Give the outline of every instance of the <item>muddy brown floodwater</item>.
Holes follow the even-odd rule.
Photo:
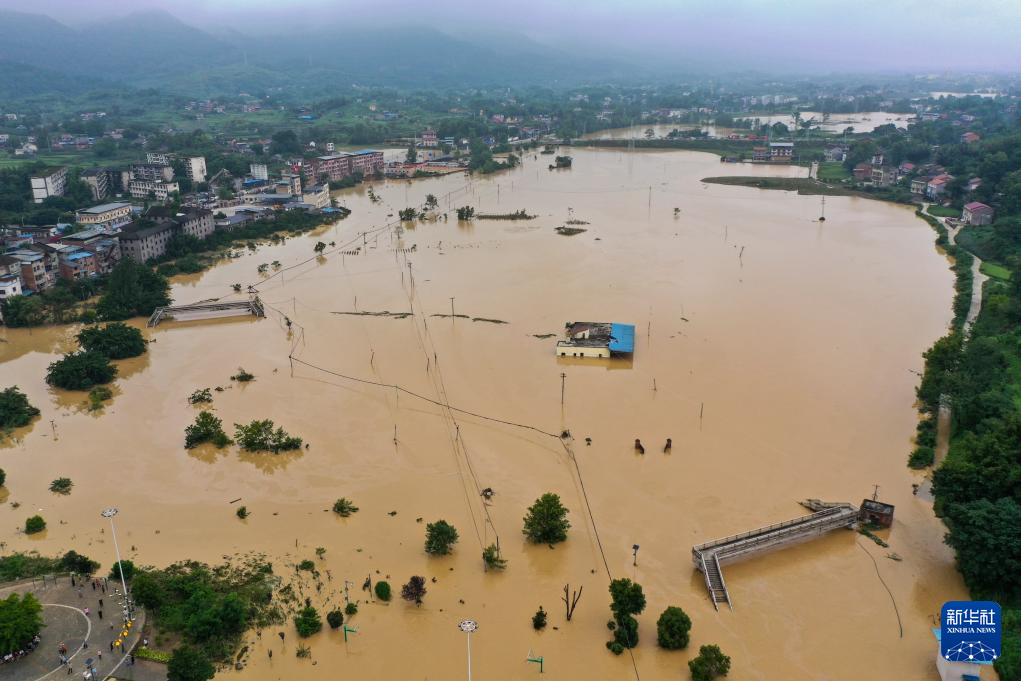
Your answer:
[[[316,239],[346,243],[432,192],[451,219],[367,236],[362,255],[331,255],[266,281],[259,293],[272,308],[270,318],[163,324],[144,333],[153,341],[144,357],[122,363],[113,401],[100,416],[79,409],[85,395],[49,390],[43,381],[46,365],[68,346],[75,329],[2,330],[0,383],[20,385],[43,416],[0,450],[11,496],[0,512],[8,550],[81,550],[110,564],[113,552],[98,511],[117,504],[120,544],[136,562],[160,565],[186,558],[215,562],[238,552],[264,552],[285,576],[322,545],[331,579],[318,602],[339,602],[345,579],[363,602],[362,580],[387,576],[395,591],[414,573],[429,579],[424,605],[362,603],[349,644],[333,631],[310,638],[313,660],[296,659],[292,624],[283,647],[273,630],[256,641],[245,679],[454,679],[464,675],[465,637],[455,626],[465,616],[481,623],[471,642],[476,678],[535,679],[527,654],[543,655],[548,679],[633,679],[631,660],[606,651],[609,597],[596,531],[612,575],[636,578],[648,594],[634,661],[644,679],[685,678],[687,661],[703,643],[718,643],[733,659],[732,679],[860,679],[878,664],[891,679],[935,679],[930,615],[965,592],[930,506],[910,492],[917,477],[904,466],[916,420],[913,393],[925,350],[951,321],[952,276],[929,227],[905,207],[854,198],[830,198],[819,224],[819,198],[699,182],[719,173],[805,175],[803,168],[724,166],[710,153],[575,150],[573,170],[550,172],[542,154],[504,175],[374,184],[382,203],[371,203],[364,187],[337,194],[354,213],[336,226],[251,253],[173,285],[179,303],[232,295],[231,283],[259,283],[258,264],[278,260],[286,266],[310,257]],[[848,530],[725,568],[735,609],[715,612],[689,554],[696,543],[798,516],[804,497],[859,503],[876,485],[897,511],[887,550]],[[220,385],[213,407],[226,425],[266,417],[310,442],[310,449],[279,456],[183,447],[183,430],[199,411],[185,400],[194,389]],[[553,337],[569,319],[635,323],[636,350],[632,362],[557,361]],[[555,549],[526,545],[520,530],[525,508],[546,490],[559,493],[571,511],[570,539]],[[553,433],[569,428],[596,527],[587,518],[580,480],[558,438],[454,412],[389,389],[351,382],[287,360],[292,344],[300,361],[366,380],[393,384],[457,407]],[[655,620],[667,605],[683,606],[694,622],[689,652],[663,652],[655,646]],[[424,523],[442,518],[457,526],[461,539],[452,557],[430,558],[423,553]],[[535,220],[456,222],[451,210],[463,204],[491,214],[525,209]],[[483,572],[479,555],[499,535],[506,572]],[[564,622],[561,589],[585,587],[573,621]],[[38,510],[50,529],[32,538],[15,531]],[[326,511],[342,495],[361,509],[347,520]],[[75,491],[65,498],[46,491],[52,478],[72,477]],[[528,620],[541,604],[550,614],[549,628],[536,634]],[[450,312],[452,296],[456,314],[507,321],[506,325],[431,316]],[[555,233],[569,218],[589,222],[575,237]],[[240,364],[258,377],[244,386],[228,380]],[[477,488],[497,491],[486,519]],[[415,313],[409,317],[334,314],[353,311]],[[244,522],[235,516],[237,497],[253,514]],[[647,445],[644,457],[632,449],[636,436]],[[298,324],[290,338],[280,315]]]

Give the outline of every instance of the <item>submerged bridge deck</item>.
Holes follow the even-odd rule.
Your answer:
[[[171,319],[183,321],[245,315],[253,315],[259,317],[265,317],[265,312],[263,306],[258,296],[253,296],[247,300],[223,302],[216,301],[176,306],[168,306],[156,308],[148,321],[147,326],[154,327],[165,319]]]
[[[708,591],[716,610],[722,602],[733,608],[720,565],[726,562],[733,562],[757,553],[780,548],[824,534],[834,529],[852,527],[859,519],[859,508],[849,503],[837,503],[823,502],[812,499],[801,504],[814,511],[812,514],[763,527],[747,532],[711,541],[691,548],[694,567],[703,573]]]

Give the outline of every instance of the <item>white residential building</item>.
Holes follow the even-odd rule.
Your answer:
[[[250,173],[253,178],[257,180],[267,181],[269,177],[267,164],[261,163],[252,163],[250,166]]]
[[[148,180],[131,180],[129,184],[129,192],[133,198],[144,199],[151,197],[161,201],[166,201],[170,194],[175,192],[179,192],[179,184],[176,182],[152,181]]]
[[[46,175],[31,178],[31,185],[34,203],[41,203],[47,198],[51,196],[63,196],[66,186],[67,169],[62,167],[54,170]]]
[[[193,182],[198,183],[205,182],[207,173],[206,165],[206,161],[204,157],[199,156],[195,157],[189,157],[185,159],[185,168],[187,177]]]
[[[114,228],[126,224],[132,220],[132,204],[120,202],[121,203],[108,203],[76,211],[76,221],[81,224],[92,225],[107,228]]]

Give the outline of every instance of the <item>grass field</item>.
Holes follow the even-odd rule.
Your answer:
[[[943,206],[929,205],[928,212],[932,215],[937,217],[960,218],[961,216],[961,211],[953,208]]]
[[[847,170],[842,163],[836,162],[829,162],[819,164],[817,176],[819,180],[830,182],[835,182],[850,178],[851,174]]]
[[[985,261],[983,261],[980,267],[980,271],[990,277],[1004,281],[1009,281],[1011,277],[1011,272],[1006,267]]]

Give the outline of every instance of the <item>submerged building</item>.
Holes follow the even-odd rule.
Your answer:
[[[631,355],[634,351],[635,325],[610,322],[568,322],[565,328],[566,339],[558,341],[556,348],[557,356],[565,357],[608,358],[619,355]]]

